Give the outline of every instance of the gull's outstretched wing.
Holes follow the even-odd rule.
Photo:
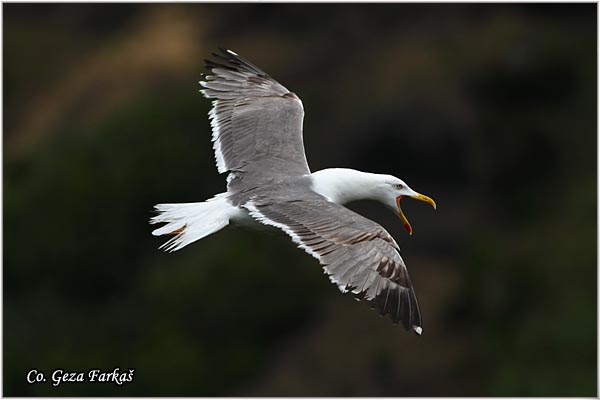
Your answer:
[[[228,188],[231,193],[262,185],[273,183],[310,173],[305,156],[302,134],[302,128],[304,113],[302,103],[298,97],[261,70],[230,50],[220,49],[222,54],[213,54],[215,61],[205,60],[207,68],[211,71],[200,84],[205,88],[201,91],[207,98],[214,99],[212,108],[209,115],[211,122],[216,162],[219,173],[231,171],[228,180]]]
[[[249,212],[251,216],[261,223],[279,228],[289,235],[298,246],[319,260],[332,282],[336,283],[342,292],[351,291],[356,298],[366,301],[382,315],[389,314],[395,323],[401,322],[406,329],[413,329],[416,333],[421,334],[422,324],[418,303],[405,265],[399,253],[398,245],[385,229],[376,223],[342,206],[331,202],[314,192],[302,189],[302,185],[295,188],[287,187],[252,197],[244,206]]]

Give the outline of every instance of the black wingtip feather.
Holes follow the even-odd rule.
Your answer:
[[[229,70],[238,72],[243,71],[249,72],[261,77],[269,77],[269,75],[233,51],[223,47],[218,47],[218,49],[222,54],[215,52],[211,53],[216,60],[225,63],[223,64],[210,60],[205,60],[206,67],[210,70],[214,68],[224,68]]]
[[[379,313],[381,317],[389,316],[393,324],[401,324],[406,331],[413,330],[417,335],[421,334],[417,331],[422,329],[422,323],[420,311],[414,291],[412,287],[406,288],[399,286],[394,287],[390,287],[383,291],[373,299],[367,301],[368,306],[372,309],[374,309]],[[365,300],[365,296],[366,292],[361,292],[353,296],[360,300]]]
[[[222,54],[214,53],[213,51],[212,56],[214,57],[225,62],[233,64],[239,64],[238,62],[229,55],[229,53],[225,53],[225,55],[228,57],[224,57]]]

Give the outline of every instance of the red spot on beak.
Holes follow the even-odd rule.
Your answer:
[[[412,235],[412,228],[409,222],[403,212],[400,206],[400,200],[404,197],[399,195],[396,199],[396,203],[398,208],[398,214],[401,219],[403,223],[405,228],[409,234],[410,235]]]

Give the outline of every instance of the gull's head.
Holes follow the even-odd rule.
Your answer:
[[[434,200],[429,197],[419,193],[410,188],[404,181],[393,176],[384,176],[379,186],[381,196],[383,201],[387,206],[395,211],[401,219],[405,228],[411,236],[412,234],[412,228],[401,208],[401,200],[404,198],[410,198],[428,203],[436,210],[436,204]]]
[[[393,210],[401,219],[407,231],[412,235],[412,229],[399,204],[403,198],[408,197],[425,202],[436,208],[436,204],[432,199],[413,190],[401,179],[390,175],[367,173],[350,169],[332,168],[319,171],[312,174],[313,190],[337,204],[345,204],[352,201],[368,199],[379,201]]]

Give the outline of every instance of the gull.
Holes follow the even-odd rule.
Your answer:
[[[397,243],[383,227],[343,206],[355,200],[377,200],[397,213],[409,234],[413,231],[400,206],[401,199],[408,197],[428,203],[435,209],[437,204],[430,198],[414,191],[402,180],[391,175],[368,173],[346,168],[332,168],[311,172],[308,165],[303,144],[303,104],[299,97],[260,69],[232,51],[219,47],[220,53],[213,53],[215,61],[205,60],[209,73],[204,75],[201,93],[213,102],[209,113],[216,164],[219,173],[227,173],[227,190],[203,202],[155,205],[158,214],[149,222],[165,224],[151,233],[156,236],[173,235],[161,248],[170,251],[175,251],[224,228],[230,223],[246,224],[250,221],[279,229],[289,236],[296,245],[318,260],[331,281],[336,284],[342,293],[351,293],[356,299],[366,302],[381,315],[389,315],[394,323],[401,322],[405,329],[422,335],[422,318],[411,281]]]

